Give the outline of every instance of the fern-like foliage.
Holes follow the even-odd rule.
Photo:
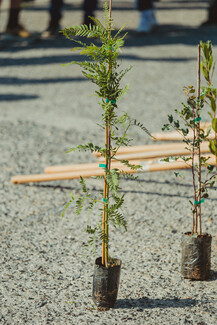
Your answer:
[[[109,7],[105,2],[104,13],[105,20],[103,25],[97,18],[92,18],[94,24],[88,26],[86,25],[67,27],[62,32],[68,39],[72,39],[80,45],[72,50],[79,51],[81,55],[86,57],[86,60],[80,61],[73,61],[69,64],[75,64],[80,66],[82,74],[89,80],[96,85],[95,93],[98,98],[102,111],[102,119],[101,124],[96,124],[103,129],[103,135],[107,126],[109,130],[109,142],[103,147],[96,145],[91,142],[79,145],[68,150],[69,153],[75,150],[82,151],[99,152],[105,158],[108,163],[104,170],[105,174],[103,178],[108,189],[104,198],[104,194],[94,195],[88,191],[85,181],[81,177],[80,182],[83,194],[77,198],[72,197],[64,210],[74,201],[74,206],[76,214],[80,214],[83,208],[91,212],[96,203],[101,213],[103,209],[108,218],[106,223],[110,223],[115,227],[122,227],[127,231],[127,223],[123,215],[122,208],[124,201],[124,195],[119,194],[120,189],[119,182],[120,176],[124,176],[125,178],[136,179],[133,172],[142,166],[132,164],[126,160],[119,161],[133,171],[132,174],[127,174],[122,168],[118,169],[111,168],[111,159],[117,159],[116,154],[120,146],[129,146],[132,140],[130,131],[132,127],[138,127],[150,136],[151,135],[147,128],[141,123],[129,117],[127,113],[119,113],[118,101],[127,93],[129,86],[122,86],[122,78],[129,72],[131,68],[121,69],[118,57],[123,47],[126,34],[122,34],[123,27],[117,32],[111,33],[114,29],[112,20],[109,16]],[[102,225],[100,222],[95,225],[90,221],[86,229],[89,236],[89,244],[95,245],[97,238],[107,244],[110,242],[108,236],[102,229]],[[83,38],[88,39],[87,43],[82,41]]]

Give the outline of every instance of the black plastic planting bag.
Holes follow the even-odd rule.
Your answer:
[[[206,234],[199,236],[192,236],[191,233],[186,233],[182,235],[181,247],[182,246],[181,269],[181,273],[183,277],[190,279],[200,280],[204,280],[208,278],[210,274],[211,262],[211,244],[212,238],[210,235]]]
[[[114,265],[112,266],[106,267],[102,266],[101,261],[101,257],[100,257],[96,259],[95,263],[93,279],[93,290],[92,295],[94,303],[99,307],[112,308],[116,302],[118,291],[120,279],[121,264],[121,260],[115,259],[114,260]]]

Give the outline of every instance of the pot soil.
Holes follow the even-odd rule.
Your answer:
[[[113,259],[113,263],[108,267],[103,266],[101,262],[101,257],[96,259],[95,263],[93,279],[93,288],[92,297],[94,302],[98,307],[108,309],[114,307],[117,298],[120,278],[121,264],[121,260],[117,259]]]
[[[208,234],[200,235],[196,237],[192,236],[190,232],[189,232],[182,235],[182,240],[181,244],[182,248],[181,267],[181,274],[184,278],[198,280],[205,280],[209,277],[210,273],[211,263],[211,245],[212,237]]]

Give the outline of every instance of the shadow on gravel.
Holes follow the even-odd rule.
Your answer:
[[[144,297],[136,299],[119,299],[116,304],[115,309],[123,309],[125,308],[130,309],[134,308],[141,309],[141,311],[144,309],[165,308],[182,308],[195,306],[198,302],[197,300],[189,298],[190,299],[180,299],[176,298],[172,299],[151,299]]]
[[[76,82],[87,81],[87,79],[81,77],[71,78],[53,78],[35,79],[22,78],[12,77],[0,77],[0,85],[20,85],[39,84],[60,83],[71,82]]]
[[[76,61],[81,62],[85,60],[88,61],[87,59],[82,56],[78,55],[51,55],[49,56],[40,57],[20,58],[6,58],[0,59],[0,65],[1,67],[12,66],[20,66],[43,65],[58,64],[60,65],[69,63],[72,61]],[[130,60],[139,61],[168,62],[177,62],[175,63],[192,60],[196,60],[196,58],[185,58],[187,57],[179,58],[174,58],[170,57],[164,58],[160,57],[158,58],[148,57],[144,57],[136,55],[121,55],[119,56],[120,60]]]
[[[161,24],[158,28],[154,33],[146,35],[144,34],[139,34],[133,30],[124,30],[121,35],[127,34],[125,41],[125,48],[130,47],[142,47],[160,45],[174,45],[178,44],[193,45],[197,45],[201,39],[204,43],[207,39],[211,39],[213,44],[217,43],[217,27],[199,27],[197,28],[189,26],[177,25]],[[50,39],[46,40],[40,39],[39,35],[35,34],[35,36],[27,41],[16,41],[2,40],[0,50],[7,52],[17,52],[32,49],[36,50],[38,49],[55,48],[53,49],[59,48],[63,49],[64,48],[69,49],[77,46],[76,42],[65,39],[63,36],[56,39]],[[178,59],[185,59],[192,60],[192,58],[187,58],[183,57]],[[137,59],[133,55],[132,58],[129,57],[128,59]],[[77,38],[77,40],[82,40],[81,38]],[[66,61],[57,61],[63,63]],[[167,60],[171,59],[169,56]],[[90,39],[89,42],[93,42]],[[74,57],[71,54],[70,57]],[[158,58],[159,61],[162,58]],[[149,60],[152,58],[148,58]],[[116,33],[117,31],[113,32]]]
[[[166,197],[176,197],[181,198],[192,199],[192,196],[190,196],[178,194],[172,193],[174,194],[169,193],[155,192],[144,191],[126,190],[121,190],[118,192],[123,193],[132,193],[137,194],[154,195]],[[33,187],[33,186],[41,188],[50,188],[56,190],[54,189],[59,189],[63,191],[65,190],[69,190],[71,191],[76,189],[72,186],[51,185],[49,184],[38,184],[38,183],[33,185],[33,184],[30,185],[26,183],[22,184],[19,184],[20,187],[20,185],[24,186],[28,186]],[[101,190],[93,188],[90,190],[93,192],[101,192]],[[216,201],[216,198],[208,198],[205,200]]]
[[[26,100],[30,100],[39,98],[40,97],[36,95],[32,95],[20,94],[22,95],[14,94],[3,94],[5,95],[0,95],[0,101],[11,101]]]

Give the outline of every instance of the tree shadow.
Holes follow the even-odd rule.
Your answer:
[[[39,96],[35,95],[19,94],[0,94],[0,99],[1,103],[3,101],[11,101],[26,100],[30,100],[39,98]]]
[[[80,82],[87,81],[87,79],[81,77],[69,78],[51,78],[37,79],[12,77],[0,77],[0,85],[21,85],[40,84],[58,83],[75,82]]]
[[[82,55],[76,54],[69,54],[65,55],[52,55],[45,57],[40,57],[18,58],[4,58],[0,59],[0,67],[13,66],[32,66],[41,65],[39,66],[46,65],[57,64],[61,65],[70,63],[72,61],[82,62],[85,58],[85,61],[90,61],[90,60]],[[119,56],[119,60],[129,60],[138,61],[167,62],[183,62],[195,60],[197,59],[194,57],[188,57],[176,58],[168,57],[164,58],[160,57],[156,58],[150,57],[143,57],[136,54],[124,54],[126,55],[121,55]]]
[[[196,306],[198,302],[197,300],[189,298],[183,299],[174,298],[172,299],[152,299],[145,297],[140,297],[142,298],[134,299],[121,299],[117,300],[115,307],[115,309],[126,309],[137,308],[142,310],[146,309],[163,308],[183,308]]]
[[[153,192],[149,191],[137,190],[127,190],[121,189],[120,188],[119,193],[125,193],[125,194],[129,193],[133,194],[150,195],[164,197],[171,197],[171,198],[175,197],[189,199],[189,200],[192,199],[192,196],[178,194],[172,193]],[[22,183],[18,185],[20,185],[33,187],[43,188],[59,189],[63,191],[64,190],[69,190],[71,191],[76,189],[72,186],[66,186],[58,184],[59,185],[55,185],[36,183],[31,183],[31,185],[27,183]],[[91,190],[93,192],[101,192],[101,190],[93,187]],[[216,199],[214,198],[208,198],[205,200],[216,201]]]
[[[217,27],[212,26],[206,27],[195,27],[180,25],[161,24],[153,33],[147,35],[138,33],[134,30],[129,29],[125,29],[119,34],[122,36],[127,33],[125,40],[125,48],[132,47],[141,47],[163,45],[175,45],[179,44],[192,45],[196,45],[201,41],[205,42],[207,39],[211,39],[213,44],[217,43]],[[15,41],[1,40],[1,50],[5,52],[14,52],[23,51],[31,49],[37,50],[38,49],[54,48],[54,49],[58,48],[62,49],[64,48],[69,49],[78,45],[72,40],[71,42],[63,36],[53,39],[44,40],[40,38],[39,34],[36,33],[31,39],[24,41]],[[51,63],[58,62],[62,63],[67,62],[67,56],[59,56],[59,60],[54,56],[50,56],[46,58],[33,58],[32,64],[39,62],[49,63],[49,58]],[[168,54],[167,58],[144,58],[140,56],[133,55],[128,57],[128,59],[141,60],[168,60],[173,60]],[[73,57],[73,60],[82,60],[72,53],[69,57],[68,63]],[[182,58],[175,58],[174,60],[181,61],[184,60],[192,60],[192,57],[184,57]],[[18,60],[14,60],[22,65],[22,58]],[[94,40],[90,39],[85,41],[88,44]],[[83,41],[82,38],[77,37],[76,40]],[[113,31],[114,35],[117,31],[117,30]],[[124,59],[124,55],[119,57]],[[28,57],[26,62],[28,65]],[[4,57],[4,61],[7,62],[7,61]],[[96,41],[96,44],[100,42]]]

